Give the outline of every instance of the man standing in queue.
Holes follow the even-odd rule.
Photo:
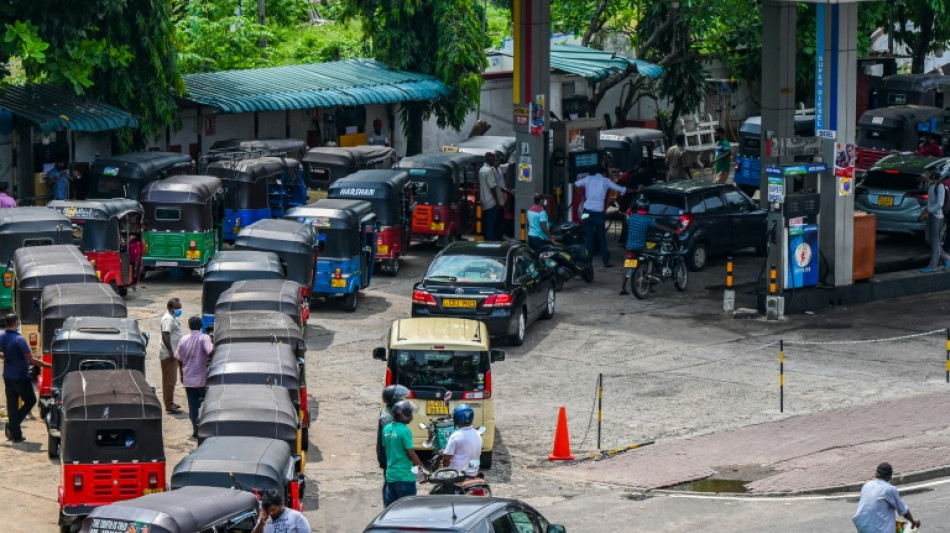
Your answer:
[[[283,496],[278,491],[266,491],[261,498],[261,509],[260,518],[252,533],[311,533],[311,527],[303,514],[295,510],[286,507]]]
[[[197,431],[199,410],[205,396],[209,360],[213,357],[214,348],[211,338],[207,335],[201,332],[202,320],[200,316],[194,315],[188,319],[190,333],[182,338],[175,353],[175,358],[181,366],[181,382],[185,390],[188,403],[188,413],[193,429],[191,438],[197,441],[198,437]]]
[[[482,234],[485,240],[492,241],[497,239],[496,224],[499,217],[499,206],[503,205],[504,199],[502,187],[497,178],[498,173],[495,168],[495,154],[488,151],[485,155],[485,161],[478,174],[479,199],[482,209]]]
[[[616,184],[604,175],[607,171],[605,167],[601,166],[596,174],[586,176],[576,181],[575,186],[584,190],[583,195],[583,204],[584,212],[582,216],[589,257],[593,260],[595,250],[599,248],[602,258],[604,267],[612,267],[606,236],[606,220],[605,216],[606,198],[608,191],[612,190],[625,195],[628,189]]]
[[[173,402],[175,385],[180,373],[180,366],[178,360],[174,356],[182,336],[182,329],[178,319],[182,313],[182,304],[178,298],[172,298],[167,303],[167,310],[161,318],[161,342],[159,354],[162,377],[162,390],[164,407],[167,414],[178,414],[182,412],[181,406]]]
[[[412,471],[413,464],[425,475],[427,474],[421,461],[413,449],[413,440],[411,431],[407,424],[412,422],[415,404],[408,400],[403,400],[396,403],[392,409],[393,422],[384,428],[382,438],[387,460],[385,477],[386,481],[384,496],[384,506],[387,507],[402,497],[417,495],[416,476]]]
[[[51,368],[50,364],[34,358],[26,341],[19,333],[19,317],[15,314],[10,314],[4,318],[5,332],[0,337],[0,358],[4,359],[3,373],[8,421],[5,428],[5,436],[7,440],[17,444],[26,441],[22,434],[21,423],[30,412],[37,402],[29,372],[31,365],[47,368]]]
[[[395,384],[386,386],[382,394],[382,398],[384,406],[379,416],[377,429],[376,452],[378,464],[384,475],[383,494],[384,502],[386,497],[386,482],[385,478],[387,466],[387,456],[386,449],[383,444],[383,430],[394,421],[392,414],[392,409],[395,404],[407,398],[410,394],[410,390],[404,386]]]

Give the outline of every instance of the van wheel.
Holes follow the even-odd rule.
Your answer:
[[[355,312],[357,305],[357,291],[345,294],[343,301],[344,310],[348,312]]]
[[[51,459],[57,459],[60,455],[60,443],[61,439],[57,437],[52,436],[48,436],[48,457]]]
[[[492,468],[493,451],[483,451],[480,455],[480,468],[487,470]]]

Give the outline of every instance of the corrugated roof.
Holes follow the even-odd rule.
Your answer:
[[[550,49],[550,68],[584,77],[590,83],[596,83],[613,74],[633,66],[636,73],[643,77],[658,78],[662,73],[662,67],[640,59],[623,57],[614,53],[571,44],[556,44],[552,43]],[[500,52],[509,56],[513,56],[510,40]]]
[[[432,100],[450,93],[448,88],[432,76],[389,69],[383,64],[371,59],[362,59],[333,62],[183,75],[188,92],[185,99],[198,104],[217,108],[221,112],[231,113],[301,109],[323,107],[397,103],[407,101]]]
[[[34,123],[46,134],[68,128],[74,131],[84,131],[93,132],[110,130],[125,127],[138,127],[138,122],[132,115],[116,107],[94,100],[77,95],[72,90],[52,85],[29,85],[21,87],[10,87],[0,91],[0,107],[22,118]]]

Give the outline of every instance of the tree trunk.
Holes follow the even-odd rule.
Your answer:
[[[926,57],[930,48],[930,44],[933,38],[933,23],[934,11],[924,3],[919,12],[920,17],[918,19],[920,24],[916,38],[915,46],[911,46],[912,54],[912,61],[911,72],[917,74],[924,73]]]
[[[411,156],[422,152],[423,128],[423,117],[424,105],[419,102],[408,102],[404,104],[407,110],[406,116],[408,123],[405,129],[406,137],[406,155]]]
[[[258,0],[258,21],[261,26],[266,26],[266,17],[265,0]],[[262,48],[267,48],[267,43],[266,38],[261,38],[259,45]]]

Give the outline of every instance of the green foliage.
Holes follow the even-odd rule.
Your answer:
[[[950,0],[906,0],[903,5],[896,8],[896,15],[894,19],[897,27],[894,33],[895,40],[904,43],[910,50],[912,58],[911,72],[916,73],[923,73],[926,56],[944,47],[946,42],[950,41]]]
[[[282,65],[324,62],[366,57],[370,54],[368,44],[364,40],[358,24],[327,23],[319,26],[313,26],[308,24],[291,26],[274,29],[273,40],[269,41],[268,58],[272,65]]]
[[[267,65],[266,50],[260,47],[261,40],[272,38],[272,32],[257,22],[256,8],[250,13],[238,14],[239,0],[174,0],[174,20],[179,48],[179,67],[183,73],[190,73],[253,68]],[[250,0],[244,4],[252,4]]]
[[[512,22],[510,8],[501,8],[490,3],[488,6],[487,15],[486,48],[499,48],[505,38],[510,36]]]

